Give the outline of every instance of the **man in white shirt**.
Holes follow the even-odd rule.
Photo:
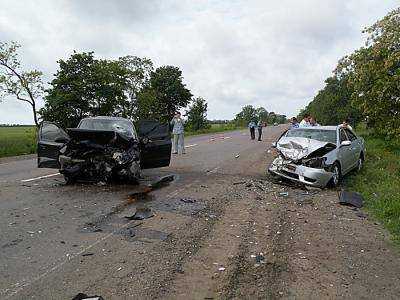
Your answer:
[[[310,115],[306,113],[303,118],[304,119],[300,122],[299,126],[300,128],[305,127],[309,127],[311,126],[310,121]]]

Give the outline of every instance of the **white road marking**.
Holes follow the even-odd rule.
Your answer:
[[[21,182],[28,182],[36,180],[38,180],[51,177],[61,174],[58,171],[57,173],[46,175],[41,176],[33,178],[21,180]]]
[[[197,146],[199,144],[192,144],[185,146],[185,148],[188,148]]]

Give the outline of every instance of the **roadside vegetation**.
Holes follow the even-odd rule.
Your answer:
[[[388,229],[393,236],[395,242],[400,246],[400,137],[394,138],[388,140],[375,134],[370,130],[363,128],[358,128],[358,133],[365,139],[367,151],[365,164],[360,173],[354,173],[345,180],[344,184],[348,190],[355,191],[361,193],[365,200],[364,204],[367,210]]]
[[[14,126],[8,127],[4,126],[0,126],[0,157],[14,156],[26,154],[31,154],[36,152],[36,126]]]
[[[323,125],[333,125],[342,123],[344,119],[349,118],[353,126],[358,124],[357,133],[365,138],[366,144],[366,160],[363,170],[348,177],[344,182],[346,189],[359,192],[364,196],[366,209],[391,232],[395,241],[400,245],[400,84],[400,8],[396,8],[371,26],[364,29],[363,33],[367,33],[367,39],[364,46],[341,59],[334,71],[332,76],[326,79],[325,86],[301,112],[298,117],[301,118],[306,113],[313,115]]]

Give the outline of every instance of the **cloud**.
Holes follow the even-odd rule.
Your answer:
[[[18,40],[23,46],[21,56],[26,67],[40,69],[46,73],[46,81],[50,81],[57,68],[57,59],[66,58],[74,51],[93,51],[100,57],[114,58],[128,54],[151,58],[156,65],[175,65],[181,68],[187,85],[195,96],[203,96],[209,103],[209,118],[233,118],[243,105],[264,106],[267,110],[293,116],[312,99],[336,65],[338,59],[363,45],[362,28],[371,24],[396,6],[397,1],[362,0],[338,1],[303,0],[299,1],[160,1],[19,1],[3,0],[3,6],[8,8],[0,12],[0,40]],[[11,122],[28,122],[32,119],[29,109],[22,104],[15,104],[11,98],[0,104],[0,123]]]

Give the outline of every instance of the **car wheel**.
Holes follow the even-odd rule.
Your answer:
[[[363,156],[360,156],[357,163],[357,170],[358,172],[361,171],[363,165],[363,161],[364,161],[362,157]]]
[[[330,184],[332,187],[336,187],[338,186],[340,182],[342,177],[341,172],[340,165],[336,162],[332,165],[331,172],[333,173],[332,180],[331,178]]]
[[[67,185],[71,185],[71,184],[75,183],[76,179],[75,181],[75,178],[65,175],[64,174],[64,178],[65,180]]]

